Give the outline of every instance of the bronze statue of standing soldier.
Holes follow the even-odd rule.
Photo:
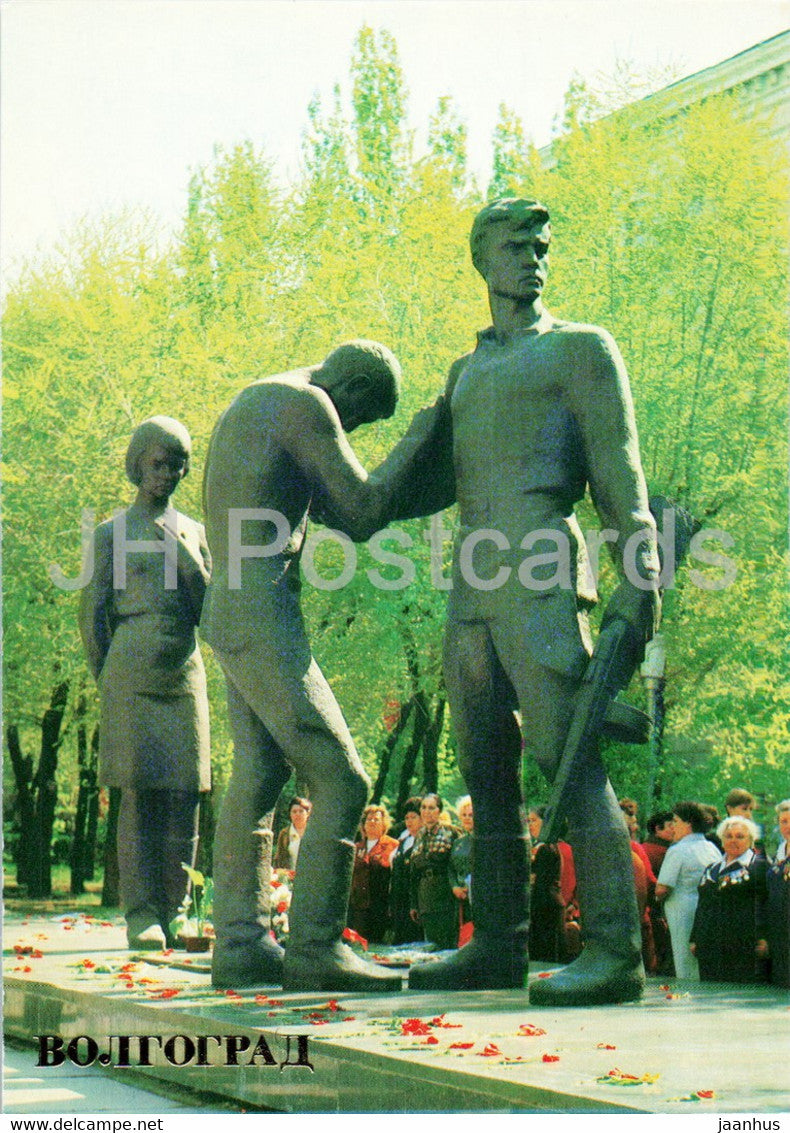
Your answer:
[[[479,334],[476,349],[453,364],[444,392],[434,406],[434,428],[418,423],[426,438],[414,460],[412,482],[400,492],[389,519],[431,514],[457,501],[460,513],[445,637],[444,672],[462,773],[473,802],[475,821],[472,885],[474,940],[447,960],[418,965],[410,972],[410,988],[521,988],[528,969],[529,857],[521,783],[522,747],[551,781],[560,759],[576,695],[592,649],[586,614],[597,598],[574,508],[588,486],[621,579],[605,610],[604,621],[623,619],[638,650],[652,634],[660,605],[655,525],[649,510],[627,373],[614,339],[602,328],[556,320],[542,304],[551,235],[548,210],[536,201],[505,198],[488,204],[476,217],[471,232],[472,261],[487,283],[493,325]],[[639,924],[627,830],[595,742],[574,779],[566,809],[577,874],[584,943],[582,954],[562,971],[530,985],[531,1002],[556,1006],[637,999],[643,987]]]

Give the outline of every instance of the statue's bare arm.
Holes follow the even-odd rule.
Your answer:
[[[328,395],[319,388],[311,386],[297,391],[283,402],[279,423],[281,445],[297,465],[314,491],[317,510],[331,515],[334,523],[356,541],[366,540],[382,525],[383,495],[380,484],[373,481],[358,460],[344,432],[338,415]]]
[[[94,678],[98,678],[107,656],[112,638],[111,615],[113,596],[113,530],[111,521],[100,525],[94,533],[94,569],[92,579],[81,591],[78,617],[80,632],[88,664]]]

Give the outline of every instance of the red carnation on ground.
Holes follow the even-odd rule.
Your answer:
[[[361,946],[364,951],[368,951],[368,941],[353,929],[347,927],[343,930],[342,937],[343,940],[349,943],[355,943]]]
[[[495,1043],[488,1043],[482,1052],[477,1052],[479,1056],[486,1057],[495,1057],[502,1056],[502,1052]]]
[[[401,1023],[401,1033],[404,1035],[430,1035],[431,1024],[423,1021],[418,1018],[412,1018],[406,1020]]]

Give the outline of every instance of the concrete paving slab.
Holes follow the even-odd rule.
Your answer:
[[[285,993],[275,987],[240,993],[212,990],[205,959],[177,953],[178,968],[163,966],[167,955],[133,957],[124,949],[123,924],[76,917],[8,919],[5,926],[5,1024],[7,1033],[33,1042],[40,1035],[73,1036],[92,1036],[98,1052],[117,1062],[118,1045],[108,1035],[160,1035],[166,1048],[152,1050],[140,1073],[263,1108],[286,1112],[402,1112],[457,1111],[584,1113],[778,1113],[790,1110],[790,1086],[781,1044],[790,1052],[790,998],[776,988],[651,982],[641,1003],[561,1011],[530,1007],[525,992],[408,992],[391,996]],[[65,1057],[62,1065],[41,1067],[38,1072],[54,1085],[72,1068]],[[313,1069],[298,1064],[299,1035]],[[74,1052],[83,1060],[91,1054],[84,1039]]]
[[[152,1079],[145,1080],[142,1089],[134,1071],[116,1071],[113,1076],[96,1066],[82,1068],[63,1065],[56,1073],[36,1066],[38,1055],[34,1048],[7,1042],[3,1050],[3,1080],[2,1111],[13,1114],[78,1113],[105,1114],[129,1113],[158,1115],[169,1114],[189,1114],[199,1108],[201,1112],[238,1112],[239,1106],[174,1088]]]

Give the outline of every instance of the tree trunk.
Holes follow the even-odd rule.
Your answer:
[[[81,697],[77,711],[80,721],[77,728],[78,778],[79,783],[72,843],[70,853],[70,871],[71,875],[70,888],[71,895],[84,893],[84,872],[83,868],[85,835],[87,820],[87,796],[85,779],[88,747],[87,732],[83,717],[85,708],[85,699]]]
[[[199,835],[198,850],[196,862],[196,868],[207,877],[212,876],[213,845],[216,822],[213,800],[211,792],[203,792],[200,797],[199,824]]]
[[[379,768],[371,799],[371,803],[380,803],[383,794],[393,755],[398,742],[406,728],[414,708],[414,701],[410,698],[401,708],[398,720],[387,737],[381,757]]]
[[[109,790],[109,804],[104,852],[104,869],[103,888],[101,902],[103,907],[118,907],[120,903],[117,843],[118,816],[120,807],[121,789],[112,786]]]
[[[49,707],[44,714],[41,727],[41,752],[35,777],[36,797],[34,824],[34,836],[36,849],[33,874],[29,888],[29,896],[35,898],[46,898],[51,896],[51,844],[57,795],[57,789],[55,776],[59,750],[61,726],[66,707],[69,687],[68,682],[62,682],[53,689]]]
[[[446,701],[442,696],[439,701],[425,731],[422,746],[424,775],[426,790],[433,792],[438,791],[438,749],[442,733]]]
[[[430,716],[426,698],[424,693],[420,692],[414,698],[415,707],[414,726],[410,743],[405,753],[401,771],[399,792],[396,806],[398,814],[402,812],[403,806],[412,793],[411,784],[413,778],[418,756],[422,748],[426,732],[430,723]],[[435,791],[436,787],[425,781],[425,791]]]
[[[92,732],[90,751],[90,763],[92,779],[92,787],[89,795],[85,850],[85,879],[93,881],[95,876],[95,868],[98,832],[99,801],[98,772],[98,756],[99,734],[97,725]]]
[[[84,718],[86,708],[84,696],[80,698],[77,708],[79,723],[77,731],[78,763],[78,777],[79,785],[74,828],[74,837],[70,856],[71,882],[70,892],[74,895],[84,892],[84,882],[93,877],[93,866],[97,829],[98,803],[97,766],[98,730],[94,729],[89,748]]]
[[[34,873],[35,844],[34,840],[35,818],[35,802],[32,789],[33,763],[31,756],[24,756],[21,749],[18,727],[10,724],[7,729],[7,740],[16,786],[16,811],[19,833],[15,857],[16,863],[17,885],[28,888]]]

